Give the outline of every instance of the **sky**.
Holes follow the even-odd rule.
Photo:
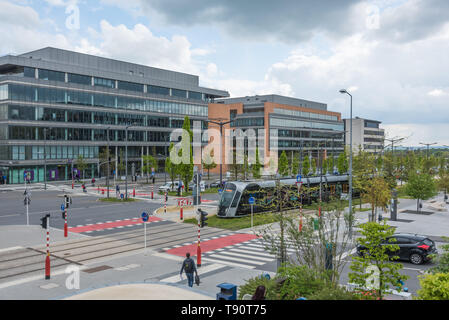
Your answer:
[[[313,1],[259,0],[255,1],[221,0],[0,0],[0,55],[19,54],[49,46],[199,75],[201,86],[229,91],[231,97],[270,94],[277,94],[326,103],[329,110],[341,113],[343,118],[349,118],[350,103],[349,96],[340,94],[339,89],[346,89],[353,95],[353,116],[381,121],[388,138],[406,137],[401,146],[417,146],[421,143],[449,144],[449,0],[325,0]]]

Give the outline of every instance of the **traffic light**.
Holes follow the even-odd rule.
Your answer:
[[[67,195],[64,195],[65,201],[64,199],[65,208],[69,208],[69,205],[72,204],[72,198]]]
[[[48,220],[47,220],[50,216],[51,215],[47,215],[40,219],[41,221],[41,225],[43,229],[47,229],[47,224]]]
[[[62,211],[62,219],[65,220],[66,216],[66,211],[64,211],[66,210]]]
[[[198,209],[198,215],[200,227],[203,228],[203,227],[208,225],[207,224],[205,221],[209,218],[207,218],[208,213],[202,210],[203,209]]]
[[[169,201],[168,200],[168,194],[169,193],[165,192],[165,202]]]

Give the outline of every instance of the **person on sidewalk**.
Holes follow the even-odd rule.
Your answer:
[[[186,254],[186,258],[183,263],[182,266],[180,273],[181,277],[182,276],[182,272],[185,271],[188,281],[188,283],[189,287],[193,287],[194,277],[194,271],[196,275],[198,275],[196,267],[194,262],[193,259],[190,258],[190,254],[188,251]]]

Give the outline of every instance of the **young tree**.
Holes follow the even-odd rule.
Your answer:
[[[208,181],[210,178],[210,170],[216,168],[217,166],[218,165],[214,162],[214,158],[213,149],[212,152],[205,155],[203,160],[202,161],[203,168],[207,170],[208,174]]]
[[[384,220],[382,224],[374,222],[370,222],[360,225],[361,229],[361,237],[356,241],[365,248],[362,252],[362,256],[353,256],[350,268],[353,271],[349,273],[349,280],[363,288],[373,288],[377,297],[382,299],[386,291],[391,288],[401,286],[400,281],[406,280],[408,276],[399,274],[399,270],[403,267],[401,263],[393,262],[399,258],[396,256],[389,257],[399,250],[399,246],[393,242],[396,240],[392,237],[394,233],[395,229],[388,226]]]
[[[410,177],[408,182],[405,187],[405,191],[407,195],[413,197],[411,198],[417,199],[417,211],[420,212],[419,201],[420,199],[425,200],[429,199],[437,194],[435,182],[431,176],[427,174],[415,174]]]
[[[146,174],[147,178],[147,183],[149,182],[148,179],[149,178],[148,176],[152,169],[153,167],[155,171],[156,170],[158,169],[158,165],[157,161],[153,156],[149,155],[145,155],[141,158],[143,158],[143,162],[144,166],[142,168],[142,174]]]
[[[439,177],[437,181],[438,189],[444,192],[444,199],[446,199],[446,196],[449,190],[449,170],[446,170],[440,169]]]
[[[346,149],[344,152],[340,154],[337,160],[337,169],[339,173],[340,174],[344,174],[348,172],[348,167],[349,169],[347,158]]]
[[[354,189],[358,190],[360,194],[360,209],[362,206],[362,202],[363,198],[369,187],[372,189],[374,187],[371,185],[372,179],[376,174],[375,165],[375,161],[373,155],[369,153],[364,151],[359,146],[359,151],[353,159],[353,183]]]
[[[125,151],[121,150],[119,152],[119,161],[117,165],[118,168],[116,169],[118,170],[117,172],[120,176],[120,173],[124,171],[126,168],[124,156],[124,152]]]
[[[315,175],[317,170],[317,159],[311,158],[311,165],[312,175]]]
[[[190,128],[190,120],[188,116],[185,116],[183,126],[182,128],[189,133],[190,138],[189,145],[189,162],[187,163],[181,163],[177,165],[177,169],[176,170],[182,178],[186,191],[190,191],[188,186],[193,177],[193,170],[194,166],[193,161],[193,133],[191,129]],[[179,150],[179,155],[182,156],[182,150]]]
[[[77,168],[82,172],[82,177],[84,180],[84,175],[86,168],[87,170],[88,165],[86,161],[84,159],[82,155],[78,155],[78,157],[76,163]]]
[[[178,171],[180,167],[178,166],[180,165],[176,165],[171,161],[170,157],[167,157],[165,160],[165,172],[167,172],[170,178],[173,185],[177,176],[179,173]],[[171,152],[174,147],[174,143],[172,142],[169,147],[169,152]]]
[[[302,168],[302,175],[307,176],[309,175],[310,171],[310,164],[309,157],[306,156],[303,161]]]
[[[284,150],[281,154],[279,161],[279,169],[278,171],[281,176],[285,176],[288,175],[289,170],[289,166],[287,156]]]
[[[369,184],[365,187],[363,196],[371,205],[371,215],[369,221],[376,221],[375,216],[376,218],[375,209],[377,214],[377,208],[380,207],[385,210],[391,198],[391,190],[386,182],[383,177],[375,177],[369,180]]]
[[[256,156],[255,163],[251,165],[251,169],[252,173],[254,179],[260,179],[261,175],[261,170],[262,164],[260,163],[259,150],[260,149],[256,148]]]

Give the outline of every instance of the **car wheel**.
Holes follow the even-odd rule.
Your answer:
[[[414,253],[410,255],[410,262],[416,265],[422,264],[424,259],[423,258],[421,254],[417,253]]]

